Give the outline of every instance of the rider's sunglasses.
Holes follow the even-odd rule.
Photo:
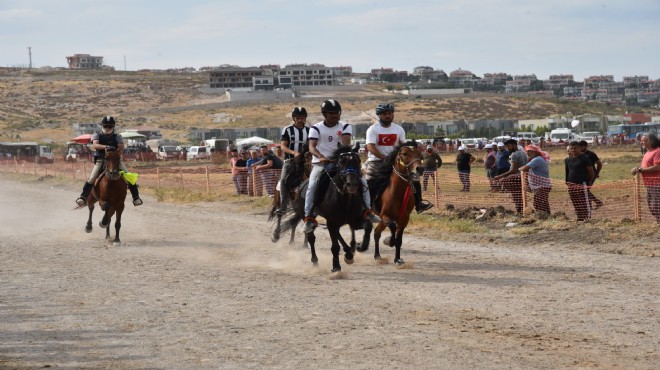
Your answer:
[[[101,127],[106,128],[113,128],[113,126],[111,125],[104,125]]]

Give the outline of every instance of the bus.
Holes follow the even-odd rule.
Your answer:
[[[614,125],[608,126],[607,133],[608,137],[618,136],[624,134],[627,141],[630,141],[638,139],[638,137],[648,132],[654,133],[657,135],[660,131],[660,122],[648,122],[643,124],[624,124]]]

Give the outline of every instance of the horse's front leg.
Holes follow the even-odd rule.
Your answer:
[[[113,245],[116,246],[120,246],[121,244],[120,237],[119,237],[121,225],[121,218],[123,211],[123,206],[122,208],[117,210],[116,212],[115,233],[115,237]]]
[[[380,245],[380,238],[382,234],[382,231],[386,228],[385,224],[381,221],[376,227],[374,231],[374,247],[375,251],[374,252],[374,259],[379,260],[381,259],[380,252],[379,243]]]
[[[311,252],[311,261],[315,267],[318,265],[318,258],[316,254],[315,247],[315,243],[316,239],[314,231],[305,234],[305,240],[309,245]]]
[[[351,245],[347,244],[344,239],[341,235],[342,234],[338,233],[338,240],[340,244],[344,251],[344,259],[347,264],[351,264],[354,262],[353,257],[355,249],[354,244],[354,239],[355,234],[353,228],[351,228],[352,236],[352,238]]]
[[[87,223],[85,229],[86,232],[90,234],[93,229],[92,222],[92,215],[94,210],[94,206],[90,201],[88,204],[89,213]]]
[[[363,239],[361,245],[357,247],[357,251],[362,252],[364,252],[368,250],[369,245],[372,231],[373,231],[373,226],[371,222],[365,221],[364,226],[364,232]]]
[[[332,227],[328,225],[328,228],[332,242],[331,246],[332,258],[332,263],[333,267],[332,272],[340,272],[341,268],[339,260],[339,253],[341,249],[340,246],[339,239],[341,236],[339,233],[339,228],[332,226]]]
[[[394,263],[397,265],[403,265],[404,261],[401,257],[402,238],[405,226],[396,229],[396,236],[392,239],[394,239],[395,254]]]

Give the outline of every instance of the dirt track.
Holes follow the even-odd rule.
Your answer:
[[[651,257],[626,256],[545,245],[522,247],[468,245],[405,237],[403,256],[411,269],[373,263],[372,251],[357,255],[355,265],[342,264],[344,271],[340,279],[332,279],[330,255],[325,234],[320,231],[319,269],[312,268],[307,250],[283,242],[271,244],[265,215],[240,214],[219,203],[185,205],[159,204],[147,196],[143,207],[126,206],[121,247],[105,246],[97,212],[91,235],[83,231],[87,211],[72,211],[78,189],[46,182],[21,183],[0,179],[0,368],[50,367],[89,368],[314,368],[331,369],[542,368],[656,368],[660,362],[660,259]],[[391,258],[390,248],[381,253]]]

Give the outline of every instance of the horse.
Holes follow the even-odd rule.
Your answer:
[[[379,247],[379,243],[382,232],[387,226],[392,234],[382,242],[387,245],[395,248],[394,263],[400,266],[404,264],[401,254],[402,239],[404,231],[409,222],[410,214],[415,207],[414,190],[413,182],[419,181],[419,170],[421,166],[422,155],[414,139],[397,148],[382,161],[375,165],[369,184],[376,211],[383,221],[378,224],[374,232],[374,242],[375,246],[374,259],[381,259]],[[362,253],[367,250],[372,227],[370,223],[365,223],[363,243],[356,249]]]
[[[280,189],[275,189],[271,209],[269,213],[268,221],[276,220],[276,226],[270,239],[274,243],[280,239],[281,233],[281,220],[283,216],[288,210],[279,210],[281,202],[281,196],[289,196],[289,204],[292,204],[298,193],[300,185],[308,178],[311,170],[311,155],[306,144],[303,144],[301,155],[292,157],[289,173],[284,180],[288,191],[287,194],[282,195]],[[295,225],[291,229],[291,234],[289,244],[294,243],[295,233]]]
[[[360,167],[361,160],[357,152],[359,147],[352,148],[338,143],[338,148],[329,158],[331,165],[337,168],[333,171],[327,168],[320,178],[317,187],[314,211],[319,215],[325,218],[328,231],[332,241],[331,250],[333,255],[332,266],[332,272],[341,272],[341,266],[339,261],[340,243],[344,251],[344,261],[352,265],[355,248],[346,244],[340,234],[340,227],[348,224],[352,230],[361,228],[365,220],[363,214],[364,209]],[[283,226],[283,231],[295,229],[296,225],[303,219],[305,198],[308,181],[302,184],[298,197],[293,202],[293,213],[286,221]],[[309,244],[311,252],[311,261],[314,265],[318,265],[318,259],[315,249],[315,230],[305,235],[306,240]]]
[[[99,226],[106,229],[106,241],[111,240],[109,224],[116,213],[114,246],[120,246],[121,242],[119,236],[121,225],[121,216],[124,209],[127,192],[127,184],[120,174],[120,155],[119,151],[107,151],[105,161],[105,168],[102,174],[98,178],[92,191],[87,199],[87,204],[89,211],[89,216],[85,230],[89,234],[92,230],[92,216],[94,209],[94,204],[98,201],[101,208],[104,212],[103,219],[99,222]]]

